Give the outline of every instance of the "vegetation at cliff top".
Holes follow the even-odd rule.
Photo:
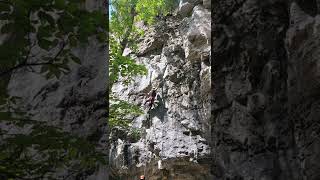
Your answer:
[[[121,82],[125,85],[128,85],[136,75],[146,75],[147,69],[142,65],[137,63],[129,56],[125,56],[123,55],[125,48],[129,48],[135,52],[137,51],[137,39],[145,33],[135,25],[136,22],[141,21],[148,25],[152,25],[158,16],[169,14],[176,2],[172,0],[111,0],[111,7],[112,11],[111,14],[109,31],[110,33],[109,45],[110,49],[109,51],[110,55],[109,66],[109,83],[110,93],[109,124],[111,127],[117,127],[128,128],[130,122],[133,116],[136,116],[142,113],[140,107],[118,99],[114,95],[111,90],[114,83]]]

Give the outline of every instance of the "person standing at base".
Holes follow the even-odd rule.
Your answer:
[[[143,175],[141,175],[140,178],[140,180],[145,180],[145,176]]]

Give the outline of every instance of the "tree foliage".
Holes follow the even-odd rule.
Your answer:
[[[30,133],[25,134],[23,133],[18,133],[14,134],[3,131],[0,135],[6,134],[7,137],[3,139],[0,145],[0,178],[7,179],[31,179],[38,180],[36,179],[54,178],[51,176],[57,168],[63,168],[68,170],[70,174],[68,175],[77,174],[81,174],[82,171],[86,171],[89,169],[95,169],[98,163],[105,163],[104,155],[95,151],[94,146],[84,139],[73,136],[55,127],[48,126],[41,122],[24,119],[24,120],[13,118],[8,114],[0,113],[1,118],[5,117],[10,120],[0,120],[1,123],[6,122],[4,123],[12,124],[18,129],[29,129]]]
[[[140,108],[134,105],[123,100],[115,99],[117,100],[111,99],[110,100],[112,104],[113,102],[113,104],[111,107],[109,117],[110,115],[109,122],[111,128],[112,128],[116,126],[120,126],[126,128],[128,128],[128,123],[129,125],[131,118],[132,120],[132,116],[136,116],[141,114],[143,113]]]
[[[70,61],[80,62],[79,58],[74,55],[71,51],[72,48],[88,41],[88,36],[97,35],[101,41],[106,40],[107,19],[104,14],[98,11],[88,12],[83,7],[84,0],[27,0],[0,0],[0,21],[5,24],[0,27],[1,34],[6,37],[0,45],[0,76],[4,75],[20,68],[40,66],[42,75],[43,73],[49,78],[55,77],[59,78],[62,73],[66,73],[69,69],[67,64]],[[40,51],[36,51],[36,47],[40,47]]]

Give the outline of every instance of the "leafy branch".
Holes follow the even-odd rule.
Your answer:
[[[59,66],[59,64],[57,63],[55,63],[58,58],[61,54],[65,48],[66,44],[64,43],[62,43],[62,46],[55,56],[47,62],[33,63],[28,63],[28,61],[30,56],[31,50],[31,48],[30,48],[28,53],[22,63],[19,64],[1,72],[0,75],[1,76],[3,76],[12,72],[18,69],[31,66],[37,66],[52,65]]]
[[[27,1],[21,0],[9,1],[1,0],[2,5],[0,7],[1,12],[0,19],[7,23],[1,27],[1,33],[8,36],[2,44],[0,44],[0,66],[4,69],[0,72],[0,76],[6,75],[14,70],[25,67],[46,65],[53,64],[60,64],[65,68],[70,60],[80,62],[79,58],[78,58],[72,54],[71,49],[79,45],[79,43],[83,43],[87,42],[89,36],[95,36],[102,42],[106,42],[107,35],[106,28],[107,19],[103,13],[98,11],[88,12],[80,8],[81,3],[85,3],[83,0],[79,1],[44,0],[40,1],[36,0],[31,0]],[[51,58],[50,63],[45,61],[40,63],[27,63],[28,60],[33,57],[31,53],[34,46],[31,42],[30,34],[34,35],[32,39],[36,41],[36,45],[43,50],[39,53],[44,56],[46,52],[50,52],[56,48],[61,41],[65,44],[66,50],[62,56],[51,57],[49,55],[43,59]],[[54,71],[50,74],[59,75],[54,68],[48,68],[49,71]],[[69,36],[65,42],[64,35]]]

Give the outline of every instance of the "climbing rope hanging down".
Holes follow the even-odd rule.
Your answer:
[[[155,138],[155,145],[157,142],[157,140],[155,132],[155,127],[154,129],[151,117],[151,111],[152,107],[155,107],[155,100],[157,95],[156,90],[156,88],[152,88],[152,90],[148,93],[148,97],[144,104],[145,106],[148,102],[147,120],[149,123],[150,132],[151,131],[153,131],[153,135]],[[140,176],[140,180],[142,176],[144,178],[146,174],[146,165],[145,163],[143,172],[144,174]],[[147,139],[145,139],[145,147],[147,147]],[[148,140],[151,141],[151,140],[152,139]],[[153,154],[152,151],[151,154]]]
[[[190,158],[190,162],[191,161],[197,162],[198,160],[198,154],[197,145],[196,147],[193,151],[193,157]],[[192,133],[191,130],[189,136],[190,144],[194,144],[191,142],[193,142],[192,135]]]
[[[152,102],[149,102],[149,104],[150,108],[148,109],[147,116],[147,123],[149,120],[149,127],[151,127],[151,118],[150,111],[152,106],[150,105]],[[143,169],[143,173],[140,177],[140,180],[145,180],[146,171],[147,161],[146,164],[145,164]],[[144,142],[144,146],[146,149],[147,145],[147,137],[146,135]],[[148,101],[150,101],[150,96],[145,103],[144,102],[144,106]]]
[[[151,111],[152,107],[155,107],[155,103],[154,105],[157,96],[157,92],[156,92],[159,86],[156,88],[152,88],[152,90],[148,93],[148,97],[144,104],[145,106],[148,103],[149,108],[147,112],[147,121],[149,121],[149,126],[151,131],[151,125],[153,129],[153,134],[155,138],[155,144],[157,144],[157,137],[155,133],[155,127],[153,127],[153,125],[151,117]],[[142,176],[145,177],[146,173],[146,164],[144,167],[144,171]],[[147,147],[147,141],[145,138],[145,147]],[[150,81],[149,83],[151,84],[152,71],[150,77]],[[163,152],[163,141],[161,145],[162,146],[161,149]],[[162,91],[162,95],[163,93],[163,85],[161,89]],[[160,165],[161,163],[161,156],[160,158]],[[165,70],[167,66],[167,64],[166,63]],[[163,77],[162,80],[163,81],[164,81]],[[164,73],[165,72],[161,73],[164,74]],[[159,162],[157,163],[159,164]],[[159,165],[157,166],[159,167]],[[163,132],[162,133],[163,135]]]

